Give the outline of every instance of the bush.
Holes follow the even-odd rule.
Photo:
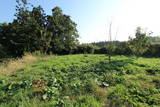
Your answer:
[[[159,55],[160,51],[160,44],[152,44],[151,46],[150,44],[149,50],[148,48],[147,52],[144,53],[145,56],[151,56],[156,57],[160,57],[160,53]]]
[[[131,55],[131,50],[130,50],[128,42],[120,42],[116,47],[115,52],[113,53],[120,55]]]
[[[96,54],[107,54],[108,52],[107,46],[106,48],[105,46],[103,47],[97,48],[95,51]]]
[[[77,46],[77,47],[74,51],[74,53],[79,54],[94,54],[97,47],[89,44],[81,44]]]

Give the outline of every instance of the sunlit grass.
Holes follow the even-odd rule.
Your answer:
[[[29,64],[37,60],[37,57],[36,57],[32,55],[26,55],[21,58],[16,59],[12,59],[6,62],[3,62],[0,67],[0,74],[3,75],[9,75],[19,70],[26,68],[28,64]]]
[[[39,104],[47,107],[49,106],[62,105],[65,107],[75,107],[73,106],[82,107],[94,106],[96,107],[109,106],[116,107],[118,104],[120,107],[137,106],[156,106],[160,104],[160,68],[159,69],[160,62],[160,58],[139,58],[123,56],[113,56],[110,65],[108,62],[108,55],[98,55],[80,54],[78,55],[69,55],[59,56],[53,55],[47,56],[41,55],[37,56],[33,55],[26,55],[20,59],[14,60],[9,61],[7,65],[2,65],[3,70],[5,70],[3,78],[0,79],[0,94],[3,96],[0,96],[0,106],[8,106],[13,105],[13,107],[19,105],[26,107],[32,105],[35,107]],[[9,96],[11,92],[13,95]],[[6,88],[6,91],[2,90]],[[4,100],[7,98],[9,100]],[[13,99],[17,99],[16,101]]]

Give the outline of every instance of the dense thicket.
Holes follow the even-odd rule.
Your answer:
[[[76,29],[76,24],[71,20],[70,16],[63,14],[62,10],[58,7],[53,8],[52,11],[52,15],[46,15],[41,7],[33,7],[30,11],[27,6],[21,7],[22,6],[17,6],[17,11],[15,15],[17,19],[14,19],[12,23],[4,23],[0,24],[0,41],[1,47],[5,48],[7,51],[7,53],[18,55],[22,55],[25,52],[30,52],[39,51],[43,53],[59,53],[57,54],[71,53],[72,51],[75,47],[78,41],[77,38],[79,37],[78,33]]]

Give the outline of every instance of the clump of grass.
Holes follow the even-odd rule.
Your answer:
[[[21,58],[16,59],[12,59],[8,61],[3,63],[0,67],[0,74],[3,75],[8,75],[12,74],[17,71],[23,69],[29,64],[37,60],[39,58],[30,54],[28,54],[26,55]]]

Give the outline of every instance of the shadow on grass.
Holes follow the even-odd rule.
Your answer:
[[[114,60],[110,63],[119,67],[122,67],[126,65],[127,64],[129,64],[140,67],[148,67],[144,64],[140,64],[133,62],[137,59],[127,59],[123,60]]]
[[[142,69],[140,68],[149,67],[143,64],[139,64],[134,61],[137,59],[132,59],[132,58],[130,59],[114,60],[111,61],[111,63],[108,63],[108,60],[97,62],[99,63],[89,65],[86,67],[82,67],[82,68],[81,72],[82,71],[85,73],[90,72],[94,72],[95,74],[102,75],[108,72],[109,74],[109,72],[112,73],[116,73],[118,75],[122,75],[127,73],[128,74],[133,74],[139,72],[137,71]]]

